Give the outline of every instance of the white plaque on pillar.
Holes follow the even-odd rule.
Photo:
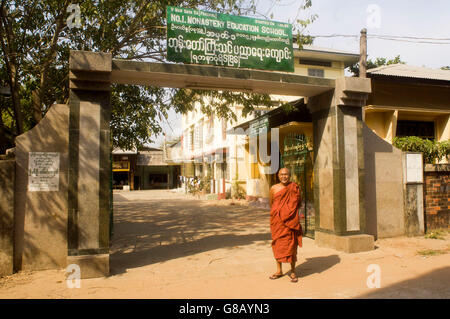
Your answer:
[[[423,165],[422,154],[412,153],[407,153],[406,156],[406,183],[423,183]]]
[[[56,152],[29,152],[28,177],[28,191],[59,191],[59,174],[60,158],[60,154]]]

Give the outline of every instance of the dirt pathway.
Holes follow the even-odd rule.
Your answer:
[[[377,249],[367,252],[348,254],[325,248],[317,247],[312,239],[304,238],[304,248],[299,249],[299,263],[297,267],[300,283],[292,284],[286,276],[274,281],[267,277],[276,270],[271,250],[267,211],[251,208],[240,202],[196,200],[189,196],[163,190],[158,191],[117,192],[114,196],[115,219],[111,253],[111,277],[81,280],[81,288],[69,289],[65,282],[65,269],[34,272],[22,272],[0,279],[0,298],[240,298],[450,298],[450,235],[446,235],[444,240],[420,237],[383,239],[376,241]],[[381,288],[367,288],[367,278],[372,274],[366,271],[370,264],[379,265]],[[423,256],[417,253],[423,249],[440,254]]]

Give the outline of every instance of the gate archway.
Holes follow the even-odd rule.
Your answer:
[[[69,65],[70,109],[69,122],[67,204],[67,263],[80,265],[82,278],[105,276],[109,274],[110,207],[111,203],[110,188],[111,161],[110,156],[110,87],[112,83],[159,86],[180,88],[228,90],[286,95],[302,96],[308,98],[308,107],[313,117],[314,139],[314,204],[316,215],[315,239],[316,243],[334,247],[356,247],[360,250],[373,249],[373,237],[365,234],[364,179],[364,162],[362,136],[362,109],[370,89],[370,79],[342,78],[335,80],[274,72],[224,68],[209,66],[186,65],[115,60],[110,54],[81,51],[71,51]],[[25,234],[32,237],[40,232],[31,227]],[[44,252],[52,247],[32,247]],[[38,269],[31,264],[21,268]]]

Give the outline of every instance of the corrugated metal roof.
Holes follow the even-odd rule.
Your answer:
[[[435,80],[450,81],[450,71],[446,70],[434,69],[429,68],[412,66],[403,64],[393,64],[384,66],[367,70],[368,74],[400,77],[415,78]]]
[[[255,123],[262,120],[262,119],[267,118],[269,123],[269,128],[279,127],[284,124],[288,123],[292,121],[307,122],[312,122],[312,118],[310,113],[305,104],[304,98],[300,98],[295,101],[291,102],[291,104],[295,109],[287,111],[283,106],[279,107],[253,119],[235,126],[231,129],[226,132],[227,134],[236,135],[244,135],[249,132],[243,132],[248,129],[251,123]],[[244,131],[238,131],[237,128],[242,128]]]

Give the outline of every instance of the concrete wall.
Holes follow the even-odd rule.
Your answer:
[[[404,191],[405,199],[404,197],[405,213],[405,235],[410,236],[418,236],[424,234],[424,218],[423,195],[423,184],[404,184]]]
[[[404,223],[403,180],[402,156],[402,152],[383,140],[364,124],[363,127],[364,149],[365,173],[365,187],[366,229],[367,233],[379,238],[399,236],[405,234]]]
[[[13,273],[13,248],[14,226],[14,195],[15,173],[15,160],[0,160],[0,236],[0,277],[10,275]]]
[[[436,139],[439,141],[445,141],[450,139],[450,115],[445,115],[438,117],[436,120]]]
[[[16,270],[36,270],[66,267],[67,247],[68,179],[68,145],[69,123],[69,107],[65,105],[53,105],[39,124],[32,129],[16,138],[16,174],[15,197],[15,251],[14,262]],[[57,191],[28,191],[29,165],[29,152],[59,152],[59,185]]]

